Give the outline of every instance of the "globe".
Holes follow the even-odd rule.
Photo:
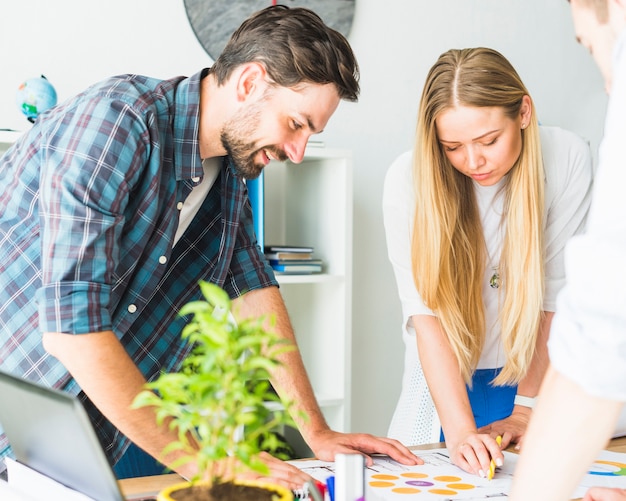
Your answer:
[[[32,78],[25,81],[19,85],[16,96],[16,103],[22,112],[30,122],[35,122],[36,118],[42,113],[56,105],[57,101],[57,95],[55,89],[43,75],[40,77]]]

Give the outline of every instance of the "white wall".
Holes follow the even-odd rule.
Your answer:
[[[417,105],[426,72],[441,52],[453,47],[490,46],[503,52],[514,64],[533,95],[542,122],[567,127],[588,138],[596,150],[606,101],[599,75],[589,56],[575,42],[566,0],[387,0],[357,0],[353,30],[349,37],[362,67],[362,94],[359,104],[343,103],[321,138],[330,146],[351,148],[354,153],[355,177],[354,190],[354,264],[353,429],[384,435],[397,397],[404,355],[400,337],[400,313],[391,269],[387,261],[381,213],[381,191],[385,170],[396,156],[411,147]],[[181,0],[111,0],[98,2],[82,0],[21,0],[4,7],[0,21],[0,128],[26,129],[29,125],[15,105],[15,90],[22,80],[45,73],[63,101],[98,79],[114,74],[130,72],[162,77],[192,73],[212,63],[195,38],[188,23]]]

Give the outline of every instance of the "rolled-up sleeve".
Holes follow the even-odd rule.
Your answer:
[[[225,281],[224,288],[232,299],[249,291],[270,286],[279,286],[274,273],[258,244],[254,228],[250,203],[246,199],[240,217],[236,243],[233,253],[227,280]]]
[[[40,208],[42,286],[37,293],[40,327],[43,332],[83,333],[110,330],[112,326],[110,305],[111,289],[122,249],[120,243],[127,216],[125,212],[133,186],[137,183],[146,163],[145,155],[149,144],[149,132],[141,118],[122,101],[104,99],[80,101],[57,120],[48,123],[39,152],[41,156]]]

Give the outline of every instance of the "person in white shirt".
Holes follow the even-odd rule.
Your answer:
[[[558,293],[564,282],[562,250],[568,238],[582,230],[590,200],[592,165],[590,149],[583,139],[563,129],[539,125],[532,99],[514,68],[503,55],[489,48],[470,48],[443,53],[427,76],[420,104],[414,151],[401,155],[390,168],[385,179],[383,206],[388,253],[393,267],[403,311],[402,326],[406,352],[402,391],[387,435],[409,445],[444,440],[455,464],[472,473],[486,477],[492,457],[499,464],[504,459],[495,437],[502,436],[502,448],[522,440],[533,402],[548,363],[546,341]]]
[[[571,494],[599,451],[610,437],[626,397],[626,195],[626,158],[624,152],[626,131],[626,0],[571,0],[571,8],[577,40],[590,51],[604,76],[609,98],[603,138],[599,152],[599,161],[586,234],[571,239],[566,248],[566,285],[558,298],[558,305],[550,336],[549,351],[551,363],[542,386],[515,474],[510,497],[512,501],[545,500],[555,501],[570,499]],[[626,500],[626,491],[621,489],[593,488],[587,491],[585,501],[609,501]]]

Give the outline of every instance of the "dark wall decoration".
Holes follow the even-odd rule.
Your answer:
[[[214,0],[183,0],[189,21],[200,43],[211,57],[215,60],[222,51],[230,36],[241,23],[253,13],[266,7],[278,3],[293,7],[306,7],[317,13],[327,24],[347,37],[351,28],[356,0]]]

